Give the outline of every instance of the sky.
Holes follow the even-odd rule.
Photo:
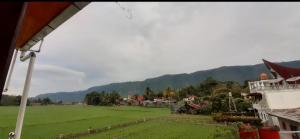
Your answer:
[[[102,85],[115,82],[134,81],[160,76],[166,74],[189,73],[223,66],[240,65],[249,65],[262,63],[262,57],[273,62],[300,60],[300,49],[299,45],[300,39],[300,3],[190,3],[176,2],[170,3],[142,2],[136,3],[92,2],[50,34],[45,39],[40,53],[37,54],[29,96],[35,96],[39,94],[66,91],[84,90],[95,85]],[[28,62],[20,62],[19,56],[13,74],[9,90],[6,94],[18,95],[22,93]]]

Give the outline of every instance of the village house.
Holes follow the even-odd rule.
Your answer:
[[[192,95],[188,97],[183,99],[183,101],[193,101],[198,97],[194,95]]]
[[[288,139],[300,139],[298,133],[300,128],[299,124],[300,118],[300,84],[300,69],[282,66],[265,60],[263,60],[266,66],[270,71],[272,76],[270,80],[268,75],[264,73],[260,74],[260,81],[253,81],[249,82],[249,86],[250,92],[249,96],[253,103],[253,107],[257,113],[256,113],[265,125],[272,125],[280,127],[280,132],[281,138]]]

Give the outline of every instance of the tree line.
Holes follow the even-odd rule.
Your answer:
[[[8,95],[3,95],[1,99],[0,104],[2,106],[18,106],[20,105],[22,96],[20,95],[16,96]],[[46,98],[40,99],[42,98],[35,99],[31,98],[27,99],[27,105],[29,106],[33,104],[34,103],[38,103],[42,105],[54,104],[54,102],[52,102],[50,98],[46,97],[48,98]]]
[[[106,91],[99,92],[93,91],[93,92],[86,94],[85,98],[85,102],[89,105],[98,105],[105,106],[118,105],[122,99],[118,92],[115,91],[111,92],[104,92]]]
[[[207,107],[203,107],[203,113],[220,112],[229,112],[228,103],[228,93],[231,92],[234,98],[235,103],[237,108],[237,111],[241,112],[246,111],[251,107],[251,103],[243,99],[240,92],[248,93],[247,81],[245,81],[244,85],[240,85],[238,82],[228,81],[220,81],[216,80],[209,76],[207,79],[196,85],[192,85],[179,89],[175,89],[168,87],[164,90],[155,92],[150,87],[146,87],[142,95],[145,100],[149,100],[153,101],[155,98],[159,98],[171,100],[180,101],[190,96],[195,96],[197,97],[194,103],[202,105],[204,101]],[[122,100],[120,95],[116,91],[110,92],[104,92],[106,91],[99,92],[93,91],[95,92],[88,93],[85,98],[85,102],[89,105],[100,105],[104,106],[115,105],[119,104]],[[131,97],[137,100],[140,95],[136,94]]]

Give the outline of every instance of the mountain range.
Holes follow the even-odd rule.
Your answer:
[[[86,94],[95,91],[106,91],[108,92],[115,91],[119,92],[121,96],[127,96],[128,94],[132,95],[137,94],[143,94],[146,87],[150,87],[153,91],[160,91],[165,89],[169,87],[177,89],[191,85],[195,85],[199,83],[209,77],[212,77],[217,80],[224,81],[235,81],[243,84],[245,80],[256,80],[259,78],[259,74],[263,72],[269,73],[269,71],[264,64],[258,64],[254,65],[234,66],[224,66],[217,68],[207,70],[197,71],[192,73],[174,74],[170,75],[170,74],[144,80],[145,81],[131,81],[127,82],[113,83],[105,85],[96,86],[83,90],[71,92],[64,92],[48,93],[39,95],[34,98],[44,98],[49,97],[53,101],[74,102],[78,102],[83,101]],[[278,63],[289,67],[295,67],[300,68],[300,60],[295,61],[285,62]]]

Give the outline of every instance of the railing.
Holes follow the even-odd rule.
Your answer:
[[[257,81],[249,82],[249,85],[250,93],[254,93],[258,91],[269,90],[276,90],[293,89],[300,89],[300,84],[283,84],[283,85],[276,83],[272,80],[260,80],[262,81]]]
[[[253,108],[257,109],[261,109],[261,105],[257,104],[258,103],[254,103],[252,104]]]

